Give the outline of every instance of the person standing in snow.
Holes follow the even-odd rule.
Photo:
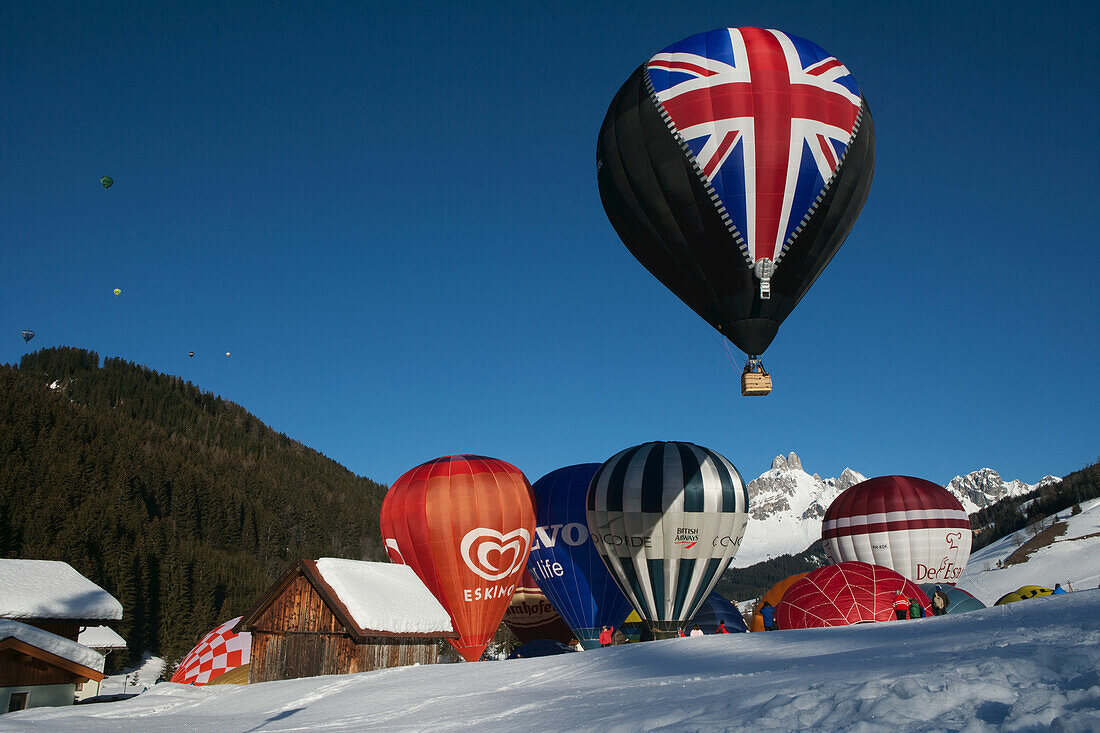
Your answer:
[[[909,598],[909,616],[911,619],[924,618],[924,612],[922,607],[916,598]]]
[[[716,633],[721,634],[726,634],[730,633],[725,625],[724,621],[720,621],[719,625],[718,625]]]
[[[613,632],[611,627],[606,625],[602,627],[599,637],[599,642],[602,648],[611,645]]]
[[[683,630],[683,627],[678,627],[677,632],[677,637],[680,638],[684,638],[687,636],[686,635]]]
[[[1067,592],[1066,590],[1061,587],[1059,583],[1056,583],[1052,594],[1063,594]]]
[[[690,633],[690,637],[702,636],[704,635],[703,631],[697,623],[693,627]]]
[[[764,623],[765,631],[770,631],[778,629],[775,622],[775,608],[768,602],[764,602],[760,609],[760,613]]]
[[[896,593],[893,603],[893,608],[896,614],[897,620],[906,620],[909,616],[909,601],[904,595],[900,589]]]
[[[947,595],[940,585],[936,585],[932,600],[932,606],[933,614],[937,616],[946,614],[949,603],[949,599]]]

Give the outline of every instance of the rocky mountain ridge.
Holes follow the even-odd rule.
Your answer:
[[[770,469],[747,484],[750,518],[741,547],[733,563],[733,567],[745,567],[780,555],[800,553],[820,538],[821,521],[829,505],[842,491],[868,478],[852,468],[845,468],[838,478],[826,478],[806,472],[798,455],[792,451],[787,456],[779,455],[774,458]],[[1062,480],[1048,475],[1034,485],[1017,480],[1005,481],[994,469],[984,468],[953,479],[946,487],[958,498],[969,514],[1007,497],[1020,495]]]

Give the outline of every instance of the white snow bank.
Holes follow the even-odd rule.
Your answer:
[[[104,657],[90,648],[50,632],[17,621],[0,619],[0,641],[9,638],[13,638],[67,660],[99,672],[103,672]]]
[[[196,687],[162,684],[129,701],[86,707],[29,710],[0,717],[2,731],[185,731],[204,730],[447,731],[456,730],[561,731],[806,730],[1005,731],[1100,730],[1100,591],[1086,591],[949,616],[848,627],[665,640],[536,659],[397,668],[355,675],[310,678],[245,686]]]
[[[79,573],[65,562],[55,561],[16,559],[0,559],[0,618],[19,619],[42,618],[92,620],[121,620],[124,610],[120,603],[106,591]]]
[[[410,567],[396,564],[331,558],[322,558],[316,561],[316,566],[323,579],[331,586],[361,629],[397,633],[430,633],[449,632],[453,630],[449,615]]]
[[[93,627],[89,627],[80,632],[78,636],[78,643],[93,649],[126,649],[127,645],[124,639],[116,632],[112,629],[106,626],[97,626]]]

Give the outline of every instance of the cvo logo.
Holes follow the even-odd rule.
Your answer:
[[[477,528],[468,532],[461,541],[460,548],[462,558],[471,571],[488,581],[497,581],[510,576],[522,567],[525,562],[530,540],[529,532],[522,528],[504,534],[488,528]]]

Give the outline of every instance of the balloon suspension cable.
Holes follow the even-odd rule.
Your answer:
[[[719,342],[727,356],[728,359],[735,370],[743,370],[744,365],[735,355],[729,344],[728,340],[718,335],[711,331],[712,336]]]
[[[768,374],[761,361],[756,355],[747,355],[747,360],[744,366],[743,373],[759,373],[764,375]]]

